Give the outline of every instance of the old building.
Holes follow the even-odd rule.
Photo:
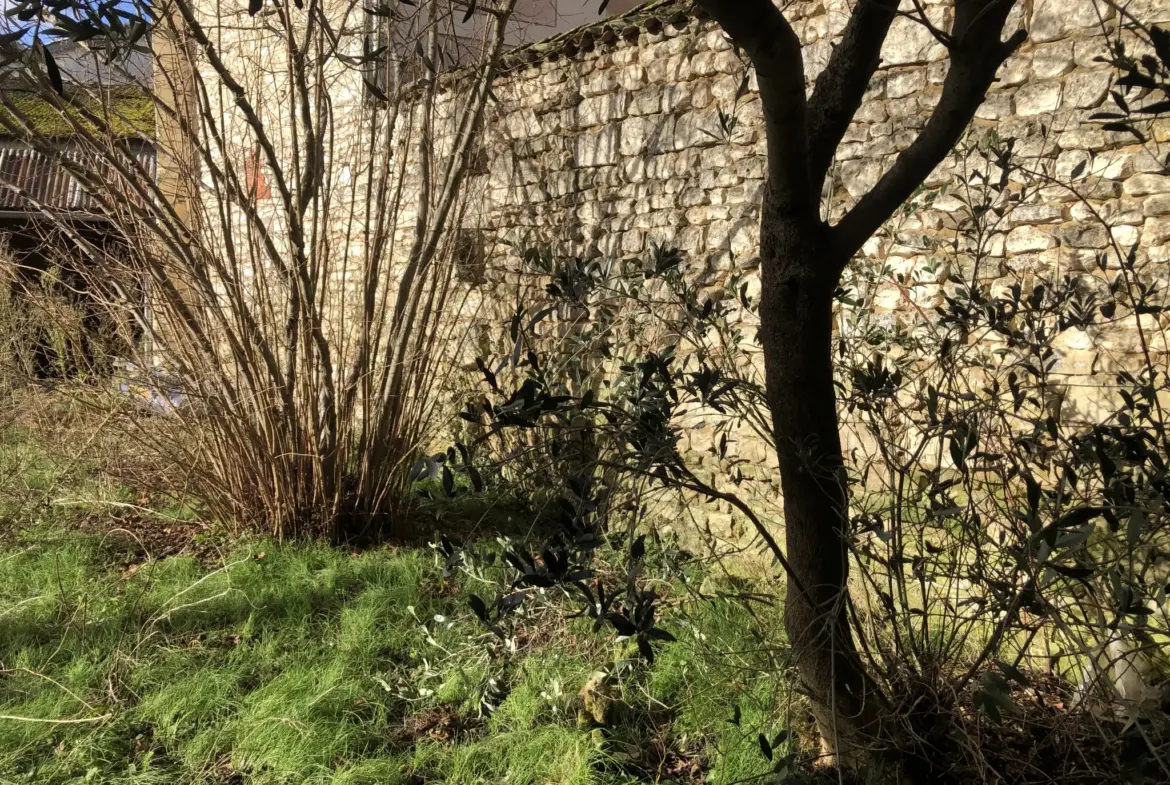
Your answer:
[[[86,187],[67,171],[70,163],[93,169],[93,156],[78,140],[72,121],[80,119],[87,110],[105,113],[110,118],[113,133],[145,175],[152,178],[155,170],[154,109],[149,96],[152,68],[148,52],[110,62],[103,54],[100,42],[81,44],[59,40],[48,47],[61,72],[67,105],[78,108],[74,114],[63,114],[27,83],[14,68],[0,76],[0,244],[3,248],[8,310],[37,334],[26,336],[28,344],[15,350],[33,354],[22,361],[41,377],[76,371],[79,363],[105,363],[108,358],[96,357],[91,338],[105,330],[99,310],[87,294],[89,279],[80,268],[94,255],[78,246],[86,244],[111,251],[123,240]],[[50,340],[47,334],[52,325],[37,325],[37,302],[50,294],[79,313],[79,333]],[[61,357],[63,343],[83,344],[68,361]],[[51,283],[43,275],[52,268]],[[30,141],[30,133],[40,141]]]

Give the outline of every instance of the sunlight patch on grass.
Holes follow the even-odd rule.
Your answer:
[[[790,721],[781,674],[786,653],[774,645],[783,639],[781,605],[752,604],[756,615],[750,614],[742,604],[724,599],[712,599],[689,604],[673,627],[679,642],[663,649],[648,681],[649,694],[674,710],[673,733],[689,740],[707,740],[709,780],[713,785],[739,782],[764,776],[770,771],[768,761],[759,753],[758,734],[762,732],[771,739]],[[772,629],[766,644],[756,635],[759,629]]]
[[[573,729],[553,726],[524,731],[516,731],[494,734],[479,741],[449,749],[433,744],[419,745],[412,762],[412,771],[429,780],[433,777],[450,785],[477,785],[481,783],[507,782],[511,785],[537,785],[541,783],[557,783],[561,785],[585,785],[595,780],[595,765],[601,753],[589,734]]]
[[[356,553],[315,544],[282,545],[268,540],[240,541],[210,562],[184,556],[148,561],[108,539],[57,527],[30,528],[0,554],[0,714],[43,720],[89,720],[75,723],[0,721],[0,781],[215,782],[234,772],[253,782],[406,782],[412,774],[447,783],[556,783],[615,782],[605,740],[580,717],[575,696],[596,669],[612,669],[635,651],[631,644],[591,630],[590,620],[574,620],[506,662],[490,656],[482,641],[491,639],[469,610],[460,576],[444,581],[441,562],[430,549],[380,549]],[[711,782],[730,782],[759,770],[754,727],[775,724],[777,703],[768,671],[744,674],[760,665],[759,646],[749,636],[751,618],[740,606],[723,600],[684,603],[661,620],[680,640],[661,647],[653,669],[637,664],[616,699],[671,706],[674,737],[695,750],[710,742]],[[452,739],[410,734],[411,719],[431,711],[455,712],[461,727]],[[493,715],[480,717],[480,700],[489,677],[507,689]],[[743,728],[726,722],[743,693]],[[639,729],[612,728],[613,739],[638,739]]]

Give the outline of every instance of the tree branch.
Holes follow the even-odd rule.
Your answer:
[[[880,52],[896,14],[899,0],[861,0],[853,11],[839,43],[834,49],[826,67],[818,77],[809,104],[809,163],[812,193],[819,194],[837,148],[860,105],[869,83],[880,62]]]
[[[749,56],[756,70],[765,121],[771,191],[777,209],[784,215],[797,216],[811,211],[815,221],[817,201],[810,187],[808,158],[807,107],[801,42],[791,26],[771,0],[699,0],[700,4]]]
[[[999,67],[1026,38],[1024,31],[1017,31],[1006,43],[1000,40],[1006,18],[1015,0],[956,0],[950,52],[951,62],[938,103],[922,131],[911,145],[899,155],[891,168],[834,228],[833,259],[842,267],[914,191],[954,147],[983,101]]]

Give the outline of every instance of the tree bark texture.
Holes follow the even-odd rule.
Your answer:
[[[833,297],[838,277],[831,256],[831,233],[823,223],[806,224],[781,215],[769,191],[765,197],[761,235],[762,287],[768,294],[761,304],[761,334],[765,363],[767,393],[777,448],[784,504],[786,549],[792,572],[788,579],[785,625],[802,684],[812,698],[820,730],[832,748],[844,754],[847,748],[871,743],[880,735],[877,724],[882,702],[858,657],[847,615],[848,550],[847,545],[848,500],[836,407],[832,361]]]

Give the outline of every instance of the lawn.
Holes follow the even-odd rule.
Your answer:
[[[10,508],[7,534],[0,542],[0,782],[510,783],[737,782],[756,780],[771,768],[759,749],[758,734],[777,735],[794,712],[779,687],[783,653],[762,644],[755,633],[780,626],[776,605],[737,599],[731,583],[706,578],[681,554],[653,560],[645,578],[665,595],[662,625],[678,638],[659,647],[653,665],[640,658],[632,643],[570,615],[578,607],[554,592],[530,596],[516,627],[515,648],[503,645],[473,615],[466,597],[485,590],[485,573],[460,571],[444,577],[445,558],[427,544],[378,546],[360,551],[261,539],[230,540],[177,524],[169,510],[155,520],[139,509],[134,527],[122,526],[107,504],[134,492],[106,493],[102,503],[76,504],[96,492],[90,483],[70,494],[54,464],[31,460],[49,502]],[[151,557],[168,536],[175,541],[165,557]],[[488,537],[478,546],[485,551],[502,546]],[[152,526],[170,534],[145,536]]]

